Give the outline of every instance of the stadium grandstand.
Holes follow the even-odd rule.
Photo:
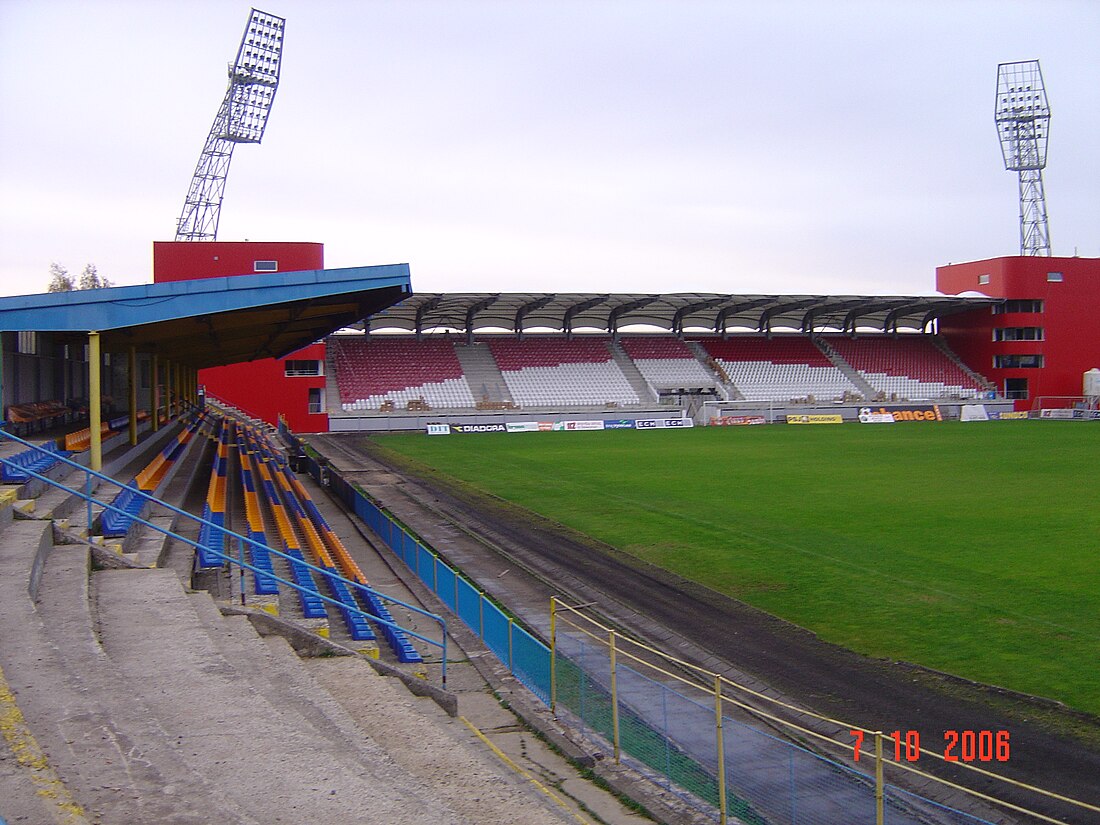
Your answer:
[[[1097,357],[1094,340],[1070,347],[1063,336],[1081,325],[1079,301],[1097,277],[1096,261],[999,259],[940,270],[941,296],[817,296],[697,294],[413,293],[407,265],[324,269],[320,244],[156,244],[154,284],[0,299],[3,495],[0,516],[0,699],[7,737],[42,766],[34,781],[50,789],[45,802],[0,763],[3,809],[52,822],[60,811],[88,811],[83,821],[285,821],[286,814],[336,822],[457,821],[473,818],[470,781],[505,821],[557,821],[514,778],[482,763],[472,779],[470,748],[433,738],[432,759],[453,759],[448,769],[400,770],[411,743],[389,730],[373,751],[356,730],[377,720],[347,716],[358,707],[381,707],[403,732],[425,723],[404,698],[386,706],[323,691],[296,655],[260,639],[273,634],[312,655],[348,655],[456,712],[446,672],[492,654],[514,683],[509,698],[561,746],[595,760],[543,712],[553,685],[546,643],[497,605],[513,598],[498,566],[469,579],[376,499],[394,500],[386,471],[347,473],[299,440],[296,433],[421,430],[441,425],[488,430],[715,424],[731,419],[777,421],[824,412],[839,420],[858,420],[865,410],[908,410],[932,404],[947,419],[970,407],[1022,411],[1040,403],[1096,404],[1080,394],[1081,366]],[[681,821],[683,802],[702,792],[707,817],[727,804],[704,785],[666,795],[672,775],[652,786],[617,756],[604,775],[624,782],[666,821]],[[456,637],[443,613],[468,627],[477,655],[448,656]],[[836,798],[868,798],[865,777],[843,781]],[[963,820],[919,818],[910,802],[895,802],[896,822]],[[837,773],[813,761],[804,780],[809,785]],[[710,782],[722,772],[702,758],[690,768]],[[476,687],[504,688],[500,676],[477,671]],[[337,533],[334,517],[358,519],[352,535]],[[683,756],[668,736],[663,759]],[[768,806],[772,791],[757,789],[755,805]],[[400,592],[375,588],[379,576]]]
[[[689,416],[702,425],[732,405],[739,409],[765,405],[773,416],[823,405],[854,418],[865,403],[937,402],[952,410],[974,399],[996,403],[999,399],[991,382],[965,366],[936,331],[940,318],[993,305],[992,299],[935,297],[913,298],[672,294],[667,295],[505,294],[417,294],[328,338],[327,381],[329,427],[332,431],[421,428],[426,420],[443,414],[454,423],[485,423],[505,416],[511,420],[558,414],[619,418],[626,412],[653,411]]]

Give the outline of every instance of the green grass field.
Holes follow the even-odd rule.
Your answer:
[[[867,654],[913,662],[987,683],[1059,700],[1079,709],[1100,715],[1100,425],[1064,422],[992,422],[984,424],[901,424],[893,426],[771,426],[652,432],[625,431],[429,436],[419,434],[377,437],[376,443],[658,565],[817,632],[822,638]]]

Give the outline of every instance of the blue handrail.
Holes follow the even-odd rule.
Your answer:
[[[227,563],[281,583],[300,592],[311,594],[342,610],[348,610],[380,625],[398,630],[429,645],[441,648],[442,672],[442,686],[446,688],[447,660],[447,627],[443,617],[402,601],[386,594],[287,554],[178,508],[143,491],[136,491],[138,495],[153,503],[190,520],[201,526],[206,524],[237,540],[240,557],[236,558],[210,547],[203,547]],[[331,577],[359,591],[364,591],[435,621],[441,628],[441,643],[365,611],[354,605],[348,605],[312,589],[281,578],[268,571],[256,567],[244,560],[244,547],[246,543],[251,547],[263,548],[291,563],[302,565],[327,577]],[[125,513],[121,508],[95,498],[90,491],[92,477],[124,489],[126,485],[110,477],[64,457],[59,457],[62,462],[86,474],[86,493],[33,471],[28,471],[30,476],[79,497],[87,502],[89,536],[92,528],[91,504],[95,503],[110,511]],[[161,533],[198,549],[198,542],[140,517],[132,519]],[[0,438],[15,442],[38,451],[44,451],[43,448],[0,429]],[[0,457],[0,464],[8,465],[14,464],[8,459]]]

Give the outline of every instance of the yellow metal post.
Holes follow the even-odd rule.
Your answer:
[[[173,366],[171,360],[166,358],[163,367],[162,402],[163,411],[166,419],[170,417],[171,413],[172,373]]]
[[[556,713],[556,611],[556,597],[552,596],[550,602],[550,707],[552,715]]]
[[[177,362],[173,365],[174,381],[174,395],[175,403],[173,409],[173,416],[179,416],[182,412],[182,396],[181,391],[182,383],[181,379],[182,365]]]
[[[160,413],[159,415],[160,404],[159,355],[153,354],[151,357],[151,365],[150,374],[151,378],[150,397],[150,404],[152,419],[152,428],[153,432],[159,431],[160,425]]]
[[[101,396],[101,363],[100,336],[97,331],[90,331],[89,336],[89,404],[90,451],[90,468],[97,472],[102,469]]]
[[[129,442],[132,446],[137,444],[137,387],[138,383],[137,374],[137,358],[135,345],[131,345],[129,349],[128,370],[129,381],[128,385],[129,393]]]
[[[876,753],[875,794],[876,816],[876,825],[884,825],[884,786],[883,763],[883,736],[881,731],[876,731],[875,735]]]
[[[720,825],[727,825],[726,775],[724,755],[723,717],[721,676],[716,674],[714,682],[716,722],[717,770],[717,776],[719,803]]]
[[[619,707],[617,689],[617,675],[616,634],[612,629],[609,633],[610,661],[610,678],[612,709],[613,746],[615,763],[619,763],[620,759]]]

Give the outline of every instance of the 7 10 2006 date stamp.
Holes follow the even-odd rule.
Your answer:
[[[1008,762],[1010,758],[1010,733],[1006,730],[945,730],[943,736],[944,741],[941,756],[946,762]],[[919,731],[913,730],[904,731],[896,730],[889,734],[894,750],[894,761],[917,762],[922,754]],[[855,739],[853,751],[855,761],[859,762],[862,754],[874,758],[874,752],[864,752],[863,748],[866,731],[853,728],[850,733]],[[925,748],[924,753],[930,752]]]

